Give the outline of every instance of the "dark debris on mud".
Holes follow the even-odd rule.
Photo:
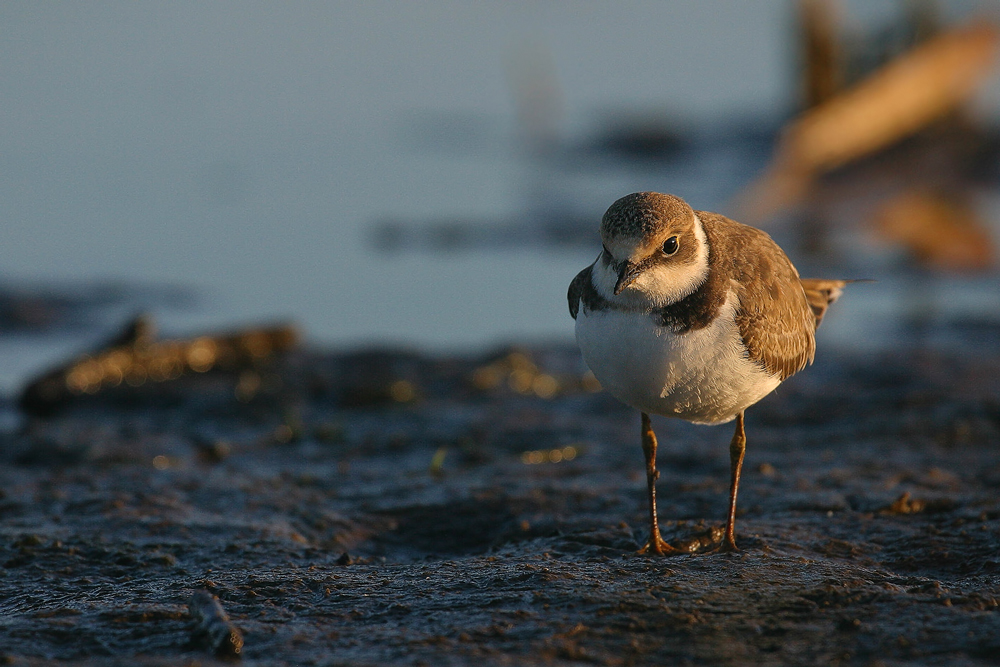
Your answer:
[[[737,527],[742,553],[649,558],[634,554],[646,539],[646,507],[638,415],[596,389],[573,348],[549,347],[472,359],[439,359],[386,350],[349,354],[296,353],[260,377],[251,396],[239,389],[245,378],[204,375],[166,386],[87,397],[49,419],[15,418],[14,400],[7,398],[0,461],[0,663],[33,665],[68,660],[84,664],[211,664],[215,659],[195,616],[241,636],[244,664],[609,665],[698,664],[988,665],[1000,660],[1000,356],[918,351],[874,357],[830,354],[747,413],[748,450]],[[729,430],[654,419],[660,438],[660,513],[667,540],[717,535],[726,507]]]

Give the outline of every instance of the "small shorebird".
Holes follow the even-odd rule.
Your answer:
[[[601,225],[603,248],[595,262],[577,275],[568,289],[569,311],[576,321],[576,336],[585,362],[609,394],[641,411],[641,439],[645,456],[651,524],[650,540],[639,553],[670,554],[682,551],[662,540],[658,525],[655,494],[657,441],[648,416],[652,413],[704,424],[717,424],[737,420],[730,448],[731,473],[729,511],[722,550],[737,551],[734,533],[737,492],[745,450],[744,411],[775,389],[781,382],[813,361],[815,350],[814,333],[830,303],[836,300],[847,280],[803,280],[779,246],[765,233],[712,212],[696,211],[677,196],[642,191],[617,200],[604,215]]]

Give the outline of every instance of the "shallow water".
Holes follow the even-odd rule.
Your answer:
[[[512,7],[445,2],[419,8],[399,3],[249,5],[227,11],[192,2],[160,7],[104,4],[83,12],[65,5],[11,7],[3,9],[0,202],[5,214],[0,269],[7,280],[77,282],[103,278],[188,286],[204,299],[195,310],[157,309],[167,329],[218,328],[260,319],[294,318],[317,343],[342,345],[381,340],[439,348],[484,346],[506,338],[565,336],[571,323],[552,317],[568,281],[591,253],[530,250],[381,257],[368,246],[368,228],[382,218],[530,218],[540,200],[596,221],[605,207],[619,195],[641,188],[678,189],[704,207],[734,185],[730,165],[665,175],[662,170],[618,162],[541,167],[533,157],[537,123],[558,143],[584,146],[621,115],[648,114],[667,127],[694,127],[730,116],[779,116],[787,87],[782,61],[787,13],[778,3],[765,9],[718,1],[697,4],[644,2],[580,11],[564,2]],[[552,103],[537,122],[518,109],[530,90]]]
[[[103,313],[89,328],[35,342],[0,336],[0,391],[13,391],[28,374],[100,338],[139,308],[151,309],[167,334],[185,334],[277,319],[293,319],[315,345],[344,347],[383,342],[439,351],[473,351],[506,341],[570,340],[573,328],[564,303],[566,284],[596,255],[597,247],[489,246],[458,252],[375,252],[370,231],[387,218],[410,224],[457,219],[475,228],[495,221],[530,226],[554,216],[570,216],[590,236],[609,202],[628,192],[645,189],[675,192],[699,208],[726,211],[727,200],[766,163],[772,135],[793,105],[791,8],[781,3],[754,6],[718,0],[698,3],[636,2],[579,11],[569,4],[481,7],[449,2],[418,8],[396,4],[244,6],[237,12],[190,3],[165,8],[104,4],[85,12],[64,5],[5,7],[1,43],[0,203],[5,213],[0,265],[5,282],[75,286],[98,279],[188,287],[198,299],[184,308],[140,298]],[[926,315],[905,296],[909,275],[897,275],[891,252],[865,237],[849,240],[821,267],[824,275],[879,278],[879,284],[852,290],[822,332],[827,344],[891,345],[901,317]],[[941,319],[997,316],[1000,298],[988,278],[966,284],[947,279],[933,288]],[[602,144],[614,129],[650,126],[687,146],[658,156],[622,155]],[[872,27],[892,13],[891,3],[849,3],[850,17]],[[953,19],[969,10],[959,3],[943,9]],[[790,240],[786,246],[796,263],[805,261]]]

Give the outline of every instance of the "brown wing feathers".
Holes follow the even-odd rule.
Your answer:
[[[735,222],[718,214],[698,211],[698,216],[702,221],[710,246],[710,262],[712,269],[727,272],[740,301],[735,318],[750,359],[761,364],[768,372],[778,374],[782,380],[802,369],[812,361],[815,351],[815,317],[805,296],[795,268],[776,244],[764,232]]]

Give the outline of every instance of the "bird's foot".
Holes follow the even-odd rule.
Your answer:
[[[722,527],[714,527],[690,537],[676,541],[672,545],[657,537],[651,540],[637,553],[645,555],[711,554],[718,553],[735,553],[739,551],[734,542],[725,538]],[[655,542],[659,550],[652,547]]]
[[[734,543],[724,542],[713,549],[706,551],[705,554],[717,554],[740,553],[742,552]]]
[[[724,534],[720,543],[714,548],[706,551],[705,553],[712,554],[740,553],[741,551],[737,546],[733,535],[729,534]],[[716,537],[714,541],[718,542],[720,538]],[[722,530],[720,529],[716,529],[716,534]]]
[[[654,555],[665,556],[676,555],[684,552],[668,543],[658,536],[656,536],[648,542],[636,553],[640,555]]]

